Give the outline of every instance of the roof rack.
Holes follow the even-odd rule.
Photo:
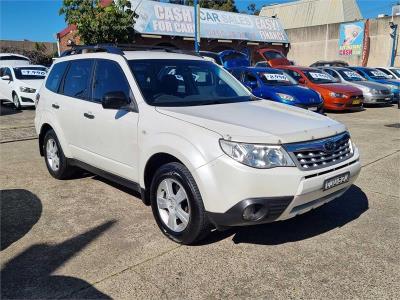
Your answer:
[[[134,44],[99,44],[97,45],[78,45],[72,46],[72,48],[63,52],[60,57],[63,57],[77,54],[92,53],[99,52],[103,52],[120,55],[124,55],[124,51],[161,51],[173,53],[177,53],[190,55],[201,56],[195,52],[190,50],[186,50],[178,49],[173,47],[159,46],[136,45]]]

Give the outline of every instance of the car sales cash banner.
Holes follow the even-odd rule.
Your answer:
[[[243,14],[207,9],[200,9],[200,38],[238,40],[244,40],[260,42],[266,42],[289,43],[288,38],[279,20],[274,18],[261,17]],[[167,35],[172,36],[194,37],[194,10],[192,6],[187,6],[156,2],[143,0],[142,2],[138,1],[131,1],[137,17],[133,28],[138,32],[142,34]]]

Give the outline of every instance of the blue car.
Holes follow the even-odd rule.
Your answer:
[[[323,100],[320,94],[313,90],[303,86],[300,86],[297,81],[282,71],[276,69],[261,67],[241,67],[230,69],[231,73],[253,92],[253,94],[258,97],[286,104],[300,107],[322,113],[323,111]]]
[[[389,78],[387,75],[380,70],[374,68],[364,67],[349,67],[347,68],[351,69],[364,77],[368,80],[384,84],[389,88],[390,88],[394,95],[394,102],[396,103],[400,102],[400,83],[398,80]]]
[[[241,52],[234,50],[225,50],[217,53],[208,51],[200,51],[200,55],[207,58],[211,58],[217,64],[222,66],[226,69],[230,69],[232,68],[246,66],[251,66],[249,57],[245,54]]]

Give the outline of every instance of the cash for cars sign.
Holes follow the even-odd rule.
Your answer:
[[[364,39],[364,32],[365,26],[364,22],[361,21],[357,22],[343,24],[340,24],[339,31],[339,55],[343,56],[360,55],[362,54],[363,43]]]
[[[201,38],[238,40],[243,40],[265,42],[270,42],[289,43],[288,38],[279,20],[274,18],[261,17],[215,10],[205,9],[201,9],[200,14],[200,34]],[[166,35],[173,36],[194,37],[194,14],[192,6],[188,6],[171,4],[145,0],[141,2],[133,1],[137,3],[135,11],[137,17],[135,21],[134,29],[141,34]],[[135,7],[134,2],[132,7]]]

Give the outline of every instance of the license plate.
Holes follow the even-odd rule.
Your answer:
[[[392,99],[389,97],[384,99],[388,101]]]
[[[350,172],[346,172],[346,173],[341,174],[331,178],[325,180],[324,182],[323,189],[326,190],[327,190],[345,183],[349,181],[350,176]]]
[[[361,100],[360,100],[356,99],[358,100],[353,100],[352,103],[354,105],[360,104],[361,102]]]

